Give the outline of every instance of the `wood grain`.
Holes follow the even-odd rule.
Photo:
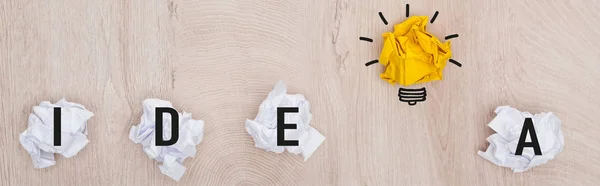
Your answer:
[[[130,127],[140,122],[142,100],[149,98],[171,100],[176,108],[190,113],[206,122],[204,140],[198,147],[198,156],[184,161],[188,170],[178,185],[595,185],[600,183],[600,126],[595,118],[600,112],[600,46],[596,45],[600,37],[599,0],[534,0],[520,1],[498,0],[385,0],[381,1],[317,0],[115,0],[93,1],[69,0],[50,1],[32,0],[2,0],[0,8],[0,185],[176,185],[174,181],[160,173],[156,162],[147,158],[140,147],[127,138]],[[434,24],[427,26],[438,38],[455,33],[461,37],[453,39],[453,58],[462,63],[462,68],[449,64],[444,72],[445,80],[415,86],[428,88],[427,101],[412,107],[398,101],[397,86],[392,86],[378,78],[383,69],[379,64],[365,67],[364,63],[377,58],[381,47],[381,35],[405,18],[404,5],[410,3],[410,15],[432,15],[436,11],[440,12]],[[493,110],[499,105],[508,105],[533,113],[552,111],[564,122],[565,150],[547,164],[523,173],[512,173],[509,169],[498,167],[478,156],[477,151],[487,148],[486,137],[493,133],[486,125],[494,116]],[[290,93],[302,93],[310,101],[314,119],[312,125],[328,138],[306,163],[297,155],[268,153],[255,147],[243,124],[246,118],[255,118],[259,105],[279,79],[286,80]],[[73,158],[67,159],[57,155],[57,165],[44,169],[34,169],[29,156],[18,142],[18,135],[27,127],[27,117],[33,106],[44,100],[55,102],[62,98],[83,104],[96,115],[89,122],[89,145]],[[386,27],[379,18],[377,12],[382,12],[390,23]],[[361,36],[373,38],[373,43],[357,40]]]

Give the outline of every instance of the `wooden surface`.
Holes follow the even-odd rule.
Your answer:
[[[0,185],[299,185],[600,185],[600,76],[600,19],[597,12],[600,8],[600,0],[532,0],[520,1],[498,0],[354,0],[129,0],[82,1],[78,0],[1,0],[0,6]],[[445,80],[415,86],[428,88],[427,101],[412,107],[398,101],[398,85],[392,86],[380,79],[381,65],[365,67],[365,63],[380,56],[381,34],[405,19],[405,3],[410,3],[410,15],[432,15],[436,11],[441,12],[434,23],[427,28],[438,37],[457,33],[461,36],[453,40],[453,58],[462,63],[462,68],[449,64],[444,72]],[[478,156],[477,151],[487,148],[486,137],[493,133],[486,125],[494,116],[494,109],[503,104],[534,113],[552,110],[562,121],[566,147],[553,161],[524,173],[513,173],[507,168],[498,167]],[[179,184],[161,174],[155,162],[147,157],[127,136],[131,126],[139,123],[142,101],[147,98],[159,98],[172,101],[177,109],[193,113],[194,118],[205,120],[205,136],[196,157],[185,160],[187,171]],[[279,79],[286,80],[290,93],[302,93],[310,102],[314,119],[311,124],[328,138],[306,163],[297,155],[269,153],[256,148],[244,127],[244,119],[256,117],[259,105]],[[89,144],[75,157],[67,159],[57,155],[57,165],[44,169],[34,169],[29,156],[18,142],[18,135],[27,127],[27,119],[32,107],[45,100],[55,102],[62,98],[84,105],[96,115],[89,122]],[[391,24],[385,26],[376,14],[381,11]],[[358,40],[359,35],[374,38],[373,44]]]

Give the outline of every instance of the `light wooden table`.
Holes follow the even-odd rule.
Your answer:
[[[308,0],[113,0],[93,1],[71,0],[1,0],[0,8],[0,185],[171,185],[176,183],[160,173],[156,162],[147,158],[140,147],[127,138],[130,127],[139,123],[142,101],[148,97],[171,100],[176,108],[189,112],[206,122],[204,140],[198,147],[198,157],[187,159],[184,164],[188,170],[178,185],[493,185],[600,185],[600,76],[600,24],[598,0],[422,0]],[[445,80],[424,84],[428,92],[427,101],[412,107],[398,101],[397,86],[392,86],[378,78],[383,69],[380,65],[365,67],[365,63],[378,57],[381,46],[381,34],[405,19],[405,3],[411,4],[410,15],[432,15],[436,11],[440,12],[435,23],[427,28],[438,37],[456,33],[461,36],[453,40],[453,58],[462,63],[462,68],[449,64],[444,72]],[[477,151],[487,148],[486,137],[494,132],[485,125],[495,116],[494,109],[503,104],[534,113],[552,110],[563,122],[565,149],[553,161],[524,173],[512,173],[510,169],[498,167],[478,156]],[[311,124],[328,138],[306,163],[297,155],[268,153],[257,148],[243,126],[246,118],[254,118],[261,102],[279,79],[287,81],[290,93],[302,93],[311,103],[314,119]],[[62,98],[83,104],[96,115],[89,122],[89,145],[73,158],[67,159],[57,155],[57,165],[44,169],[34,169],[29,156],[18,142],[18,136],[27,127],[27,118],[33,106],[44,100],[55,102]],[[384,26],[377,14],[383,12],[390,24]],[[358,40],[359,35],[374,38],[373,44]]]

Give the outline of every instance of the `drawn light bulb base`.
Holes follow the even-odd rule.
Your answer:
[[[426,100],[427,93],[425,87],[417,89],[413,89],[399,88],[398,94],[400,102],[407,102],[409,106],[413,106],[417,104],[418,102],[422,102]]]

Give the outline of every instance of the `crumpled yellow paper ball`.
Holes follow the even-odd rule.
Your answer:
[[[383,48],[379,58],[379,63],[385,66],[385,72],[380,75],[381,78],[393,84],[398,83],[405,86],[439,80],[443,80],[442,72],[452,54],[450,41],[442,42],[427,31],[428,16],[412,16],[403,22],[394,26],[394,32],[383,33],[384,43]]]

